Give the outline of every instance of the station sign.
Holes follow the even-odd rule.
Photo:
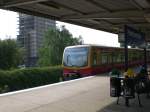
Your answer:
[[[146,45],[145,42],[146,44],[145,39],[145,35],[141,32],[131,27],[127,26],[125,26],[125,33],[126,43],[131,46],[135,46],[142,47],[140,46],[144,47]]]

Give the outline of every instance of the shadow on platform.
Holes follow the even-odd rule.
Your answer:
[[[125,102],[124,98],[121,97],[119,101],[119,104],[116,104],[116,102],[114,102],[97,111],[98,112],[150,112],[150,99],[147,98],[145,94],[141,95],[140,95],[142,106],[142,107],[139,106],[138,101],[137,95],[134,99],[132,99],[131,98],[130,103],[129,107],[127,107],[125,106]],[[116,99],[117,101],[117,98]]]

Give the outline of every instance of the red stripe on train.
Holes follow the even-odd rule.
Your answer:
[[[109,64],[105,65],[95,66],[87,68],[77,69],[79,70],[71,68],[70,69],[68,68],[64,68],[64,72],[63,70],[64,76],[67,76],[69,74],[80,74],[81,78],[82,77],[93,75],[99,74],[107,72],[109,72],[113,69],[112,68],[124,69],[124,64],[122,63],[118,64],[112,64],[114,65],[111,64],[107,65]],[[129,62],[129,67],[136,66],[143,64],[143,62],[141,61],[136,61],[134,62]]]

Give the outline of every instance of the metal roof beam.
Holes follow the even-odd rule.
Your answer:
[[[129,23],[133,24],[136,23],[136,22],[128,18],[126,19]]]
[[[119,11],[108,13],[110,12],[101,12],[93,14],[87,14],[83,16],[83,15],[76,16],[78,15],[72,16],[65,16],[60,19],[64,20],[66,19],[75,20],[90,19],[121,19],[132,18],[130,19],[139,18],[143,18],[147,11],[132,10],[129,10],[125,11]]]
[[[138,3],[134,0],[130,0],[128,1],[140,10],[143,10],[143,7]]]
[[[93,0],[85,0],[88,2],[104,10],[108,12],[110,12],[112,11],[108,8],[97,2]]]
[[[50,15],[39,12],[35,11],[33,11],[26,9],[14,7],[11,7],[10,10],[13,11],[19,12],[27,14],[36,16],[43,17],[55,20],[59,20],[59,18],[55,16]]]
[[[4,1],[2,0],[0,0],[0,5],[3,5]]]
[[[123,23],[121,24],[117,24],[113,26],[118,27],[126,25],[129,25],[141,28],[150,28],[150,24],[148,23]]]
[[[31,4],[36,3],[42,4],[44,6],[45,5],[46,6],[50,6],[51,8],[52,4],[54,6],[55,4],[55,6],[63,8],[68,9],[81,14],[87,14],[77,9],[72,8],[65,5],[63,5],[54,1],[44,0],[13,0],[10,2],[5,2],[3,6],[4,8],[17,7],[18,6]],[[48,1],[50,2],[47,2]]]
[[[104,22],[109,25],[111,26],[116,25],[111,22],[107,20],[103,19],[92,19],[95,21],[100,22],[98,23]]]
[[[3,2],[3,7],[6,8],[18,6],[30,4],[41,2],[47,1],[49,0],[12,0],[9,2]]]
[[[114,25],[115,24],[109,21],[104,19],[105,20],[101,20],[103,21],[110,24],[110,25]]]
[[[79,9],[72,8],[66,5],[61,4],[54,1],[50,1],[52,2],[38,2],[41,4],[47,6],[52,6],[53,5],[63,8],[73,11],[77,13],[81,13],[79,14],[83,15],[87,13],[83,13],[85,12],[79,10]]]
[[[148,0],[134,0],[136,3],[140,5],[140,7],[144,8],[142,9],[150,8],[150,1]]]

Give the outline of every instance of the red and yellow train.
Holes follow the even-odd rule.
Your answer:
[[[69,77],[75,76],[82,77],[94,75],[106,72],[108,72],[113,68],[123,69],[124,67],[125,58],[124,57],[124,48],[106,47],[102,46],[88,45],[76,45],[78,46],[74,46],[66,47],[64,51],[63,58],[63,68],[64,66],[63,76],[65,79]],[[129,67],[134,66],[140,65],[144,63],[144,51],[141,49],[140,49],[133,48],[128,50],[128,59]],[[147,51],[147,56],[148,62],[150,61],[148,57],[150,57],[150,51]]]

